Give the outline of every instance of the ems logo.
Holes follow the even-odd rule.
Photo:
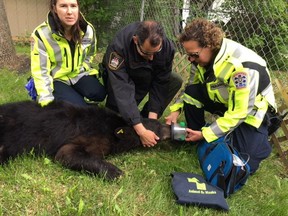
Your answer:
[[[115,52],[113,52],[110,54],[109,63],[109,68],[112,70],[116,70],[122,65],[123,61],[124,61],[122,57]]]
[[[217,191],[215,190],[208,190],[206,185],[205,182],[200,182],[199,179],[195,178],[187,178],[188,182],[195,185],[190,185],[192,186],[190,190],[189,188],[189,193],[194,194],[211,195],[216,195],[217,193]],[[196,185],[196,189],[195,187]]]
[[[197,191],[198,190],[207,190],[206,185],[205,183],[201,183],[197,178],[187,178],[187,181],[190,183],[195,183]]]
[[[235,85],[237,89],[245,88],[247,85],[247,74],[243,72],[239,72],[239,73],[234,74],[232,78]]]

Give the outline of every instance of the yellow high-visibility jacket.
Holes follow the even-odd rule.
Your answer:
[[[76,42],[74,49],[74,54],[69,43],[61,33],[56,28],[56,24],[50,12],[48,15],[47,21],[39,25],[33,32],[31,36],[32,37],[31,48],[31,70],[38,96],[38,102],[43,106],[54,100],[53,91],[53,80],[59,80],[69,85],[74,84],[82,77],[86,75],[91,75],[98,74],[98,70],[91,68],[91,63],[97,51],[96,44],[97,41],[94,27],[83,18],[84,22],[80,22],[82,40],[80,44]]]
[[[261,57],[251,50],[231,40],[224,38],[220,50],[215,59],[213,67],[214,77],[211,81],[206,82],[206,86],[209,96],[212,101],[218,102],[223,104],[227,107],[227,111],[225,112],[223,117],[220,117],[209,126],[201,128],[203,135],[207,142],[211,142],[226,134],[234,129],[240,124],[244,122],[257,128],[260,126],[264,118],[269,105],[275,109],[277,109],[269,72],[265,61]],[[199,101],[184,93],[179,101],[170,107],[170,111],[176,111],[183,107],[183,101],[199,108],[203,107],[203,104]],[[204,78],[205,68],[197,66],[197,70],[195,75],[191,84],[201,83],[205,82]]]

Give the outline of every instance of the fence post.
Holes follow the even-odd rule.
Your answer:
[[[145,0],[142,0],[141,6],[140,17],[140,18],[141,23],[144,19],[144,10],[145,4]]]

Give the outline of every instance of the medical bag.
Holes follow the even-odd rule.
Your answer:
[[[226,140],[224,136],[210,143],[209,143],[204,140],[198,144],[197,151],[199,162],[205,177],[208,182],[215,186],[221,188],[224,192],[224,196],[227,197],[241,188],[246,182],[250,174],[250,168],[248,164],[249,157],[248,155],[245,161],[242,156],[238,152],[232,145],[230,141]]]

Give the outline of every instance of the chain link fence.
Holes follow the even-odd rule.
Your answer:
[[[179,52],[185,52],[177,42],[177,36],[191,19],[198,17],[204,17],[218,23],[226,32],[226,36],[254,50],[267,61],[270,69],[274,71],[288,71],[288,25],[287,0],[188,0],[127,0],[120,5],[114,2],[107,1],[106,9],[110,11],[115,11],[113,15],[109,18],[110,24],[104,26],[100,23],[93,23],[101,36],[98,40],[100,47],[104,48],[109,42],[118,30],[127,24],[135,21],[153,19],[162,23],[169,38],[174,41]],[[100,9],[105,11],[105,6]]]

